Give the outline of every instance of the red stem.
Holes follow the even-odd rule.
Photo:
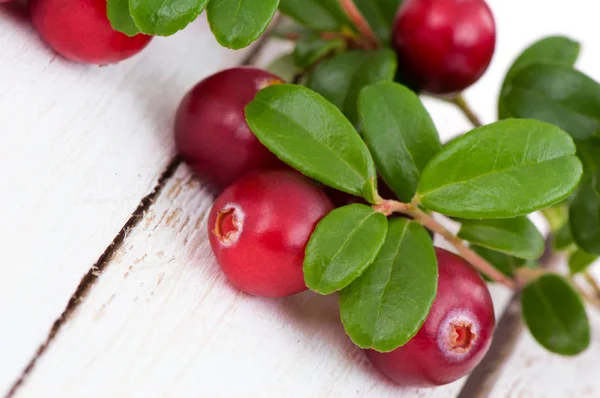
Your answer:
[[[353,0],[339,0],[342,8],[345,12],[349,18],[359,31],[361,35],[367,39],[374,48],[378,48],[379,44],[377,39],[373,31],[361,13],[355,5]]]

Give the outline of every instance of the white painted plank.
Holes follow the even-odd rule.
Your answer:
[[[198,396],[215,398],[258,397],[344,397],[355,396],[396,397],[400,395],[411,397],[452,397],[460,390],[463,380],[434,390],[402,390],[386,380],[370,367],[359,349],[346,337],[340,322],[335,297],[324,297],[308,292],[284,300],[255,298],[238,292],[227,283],[214,260],[207,238],[206,217],[213,198],[189,174],[187,167],[182,166],[138,226],[132,230],[122,248],[116,254],[87,297],[64,326],[16,395],[20,397],[82,397],[99,396],[122,397],[179,397]],[[495,295],[506,299],[507,291],[494,289]]]
[[[39,39],[25,18],[18,16],[13,5],[1,5],[0,10],[0,181],[0,240],[2,247],[0,254],[0,316],[2,320],[0,331],[0,395],[14,382],[47,335],[54,321],[60,316],[83,275],[89,270],[124,225],[143,197],[153,190],[161,173],[173,155],[172,121],[179,99],[199,79],[225,67],[239,62],[248,52],[234,52],[221,48],[214,40],[204,19],[171,38],[154,40],[140,55],[115,66],[101,68],[70,63],[52,53]]]
[[[586,351],[578,356],[569,358],[549,353],[536,342],[526,329],[516,344],[513,352],[502,366],[498,379],[490,393],[490,397],[526,397],[530,398],[555,397],[598,397],[600,393],[600,382],[598,375],[600,352],[600,313],[597,308],[587,306],[587,312],[591,326],[591,345]],[[600,274],[600,263],[593,269],[596,279]]]

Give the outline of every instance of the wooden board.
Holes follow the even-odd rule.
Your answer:
[[[213,198],[189,172],[186,166],[181,166],[146,215],[115,254],[94,287],[63,327],[15,397],[81,397],[85,396],[136,397],[164,396],[175,397],[197,396],[210,397],[341,397],[354,396],[397,397],[400,391],[408,396],[433,397],[452,397],[459,391],[463,381],[434,390],[400,390],[371,369],[360,351],[346,336],[340,323],[335,297],[322,297],[309,292],[281,300],[256,298],[241,293],[230,287],[214,260],[207,238],[206,218]],[[494,288],[495,295],[504,303],[508,295],[502,288]]]
[[[222,48],[213,39],[203,19],[171,38],[155,39],[143,53],[118,65],[100,68],[71,63],[56,55],[39,40],[24,14],[14,5],[0,5],[0,45],[2,56],[0,72],[0,184],[2,191],[0,198],[0,240],[2,247],[0,254],[0,313],[2,317],[0,332],[0,395],[15,381],[47,336],[53,324],[62,313],[80,281],[107,248],[138,206],[142,198],[152,192],[173,155],[172,128],[174,112],[182,95],[199,79],[242,60],[249,51],[234,52]]]

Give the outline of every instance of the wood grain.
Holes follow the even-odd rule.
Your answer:
[[[82,278],[96,262],[130,217],[144,196],[153,191],[159,177],[173,156],[172,119],[181,96],[199,79],[222,68],[239,63],[249,51],[234,52],[222,48],[213,39],[203,19],[171,38],[156,39],[138,56],[117,65],[102,68],[71,63],[56,55],[39,40],[18,4],[0,6],[0,47],[2,51],[0,71],[0,184],[2,191],[0,198],[0,240],[2,247],[0,254],[0,313],[2,320],[0,331],[0,395],[14,382],[46,337],[53,324],[63,311]]]

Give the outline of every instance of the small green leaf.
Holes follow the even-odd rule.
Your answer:
[[[518,58],[514,62],[507,74],[503,84],[499,101],[499,119],[503,119],[513,117],[506,109],[503,103],[502,95],[507,91],[513,79],[521,69],[532,64],[552,64],[568,66],[573,66],[577,60],[580,50],[580,44],[566,37],[560,36],[552,36],[540,40],[534,43],[524,50]]]
[[[557,251],[561,251],[568,250],[574,243],[569,223],[565,223],[557,232],[553,242],[553,249]]]
[[[333,57],[320,63],[309,76],[308,87],[321,94],[340,109],[354,125],[358,126],[358,117],[357,102],[360,91],[363,87],[380,82],[393,80],[397,66],[396,56],[390,49],[374,51],[353,51]]]
[[[296,42],[296,46],[294,54],[296,65],[302,68],[306,68],[312,65],[330,53],[344,48],[346,44],[344,40],[340,39],[326,40],[322,38],[317,34],[313,34],[303,37]]]
[[[211,29],[217,40],[222,46],[233,49],[240,49],[248,46],[259,37],[264,32],[274,16],[279,4],[279,0],[211,0],[208,5],[207,10],[207,16]]]
[[[170,1],[158,0],[129,0],[129,7],[133,20],[140,31],[148,35],[167,36],[171,35],[184,28],[191,22],[195,20],[205,8],[208,0],[174,0]]]
[[[402,0],[354,0],[355,4],[374,32],[379,41],[385,45],[389,45],[390,39],[392,35],[392,29],[396,13]]]
[[[427,317],[437,293],[437,261],[431,238],[426,230],[420,225],[406,219],[395,218],[389,221],[388,233],[383,247],[372,265],[357,279],[339,293],[340,313],[346,331],[355,344],[362,348],[370,348],[383,352],[388,352],[408,342],[417,332]]]
[[[552,206],[541,210],[541,212],[546,219],[550,225],[550,228],[553,233],[561,229],[568,221],[568,203],[565,201]]]
[[[274,61],[267,68],[267,70],[283,79],[284,81],[289,82],[293,82],[297,75],[303,71],[296,66],[295,60],[293,54],[287,54],[278,58]]]
[[[423,172],[417,194],[423,205],[432,210],[451,216],[463,218],[509,218],[528,214],[563,200],[575,189],[582,175],[582,164],[575,155],[575,146],[572,139],[564,132],[555,126],[532,120],[508,119],[475,129],[447,144],[429,163]]]
[[[595,191],[592,185],[591,181],[582,184],[571,200],[570,207],[570,225],[573,238],[576,244],[585,251],[592,254],[600,255],[600,197]]]
[[[131,16],[129,6],[129,0],[107,0],[107,14],[112,28],[131,37],[141,33]]]
[[[510,88],[505,92],[502,99],[504,106],[512,116],[522,118],[530,118],[556,125],[566,131],[578,140],[586,140],[598,136],[600,129],[600,85],[582,73],[568,66],[544,64],[534,64],[521,69],[511,82]]]
[[[410,89],[395,83],[384,82],[365,87],[361,92],[359,98],[359,114],[363,129],[363,136],[370,149],[378,169],[386,183],[398,196],[403,201],[408,202],[414,197],[422,171],[430,160],[441,148],[440,138],[429,114],[417,96]]]
[[[567,280],[557,275],[548,274],[539,278],[524,289],[522,295],[522,311],[525,322],[534,338],[544,347],[550,351],[561,355],[570,356],[576,355],[584,351],[590,345],[590,329],[587,316],[581,298],[571,286]]]
[[[261,142],[282,160],[303,173],[329,186],[356,196],[362,196],[366,182],[376,177],[376,173],[374,163],[366,145],[353,127],[337,108],[321,96],[305,87],[285,84],[270,86],[260,91],[255,98],[246,108],[246,119],[251,129]]]
[[[357,278],[372,264],[384,243],[387,231],[387,220],[384,215],[375,211],[368,206],[360,204],[355,204],[335,209],[319,222],[307,245],[303,269],[306,284],[312,290],[321,294],[329,294],[344,288]]]
[[[598,171],[594,176],[592,182],[594,190],[599,197],[600,195],[600,170],[598,170]]]
[[[517,257],[525,259],[536,259],[542,256],[544,249],[544,239],[542,235],[533,223],[525,216],[515,217],[517,218],[504,219],[482,220],[461,220],[462,226],[459,232],[458,237],[474,244],[498,251]]]
[[[584,173],[584,179],[587,180],[593,178],[600,169],[600,142],[594,141],[586,141],[582,142],[577,142],[577,155],[581,160],[583,165]]]
[[[352,25],[339,5],[338,0],[281,0],[279,7],[282,12],[302,24],[314,30],[321,32],[339,32]]]
[[[590,254],[582,250],[576,250],[570,254],[568,263],[570,272],[573,275],[584,271],[591,265],[598,260],[599,256],[592,254]]]
[[[496,251],[479,246],[474,245],[470,248],[497,269],[507,276],[513,277],[516,269],[525,265],[525,260]],[[489,278],[483,274],[481,275],[489,282],[494,282]]]

